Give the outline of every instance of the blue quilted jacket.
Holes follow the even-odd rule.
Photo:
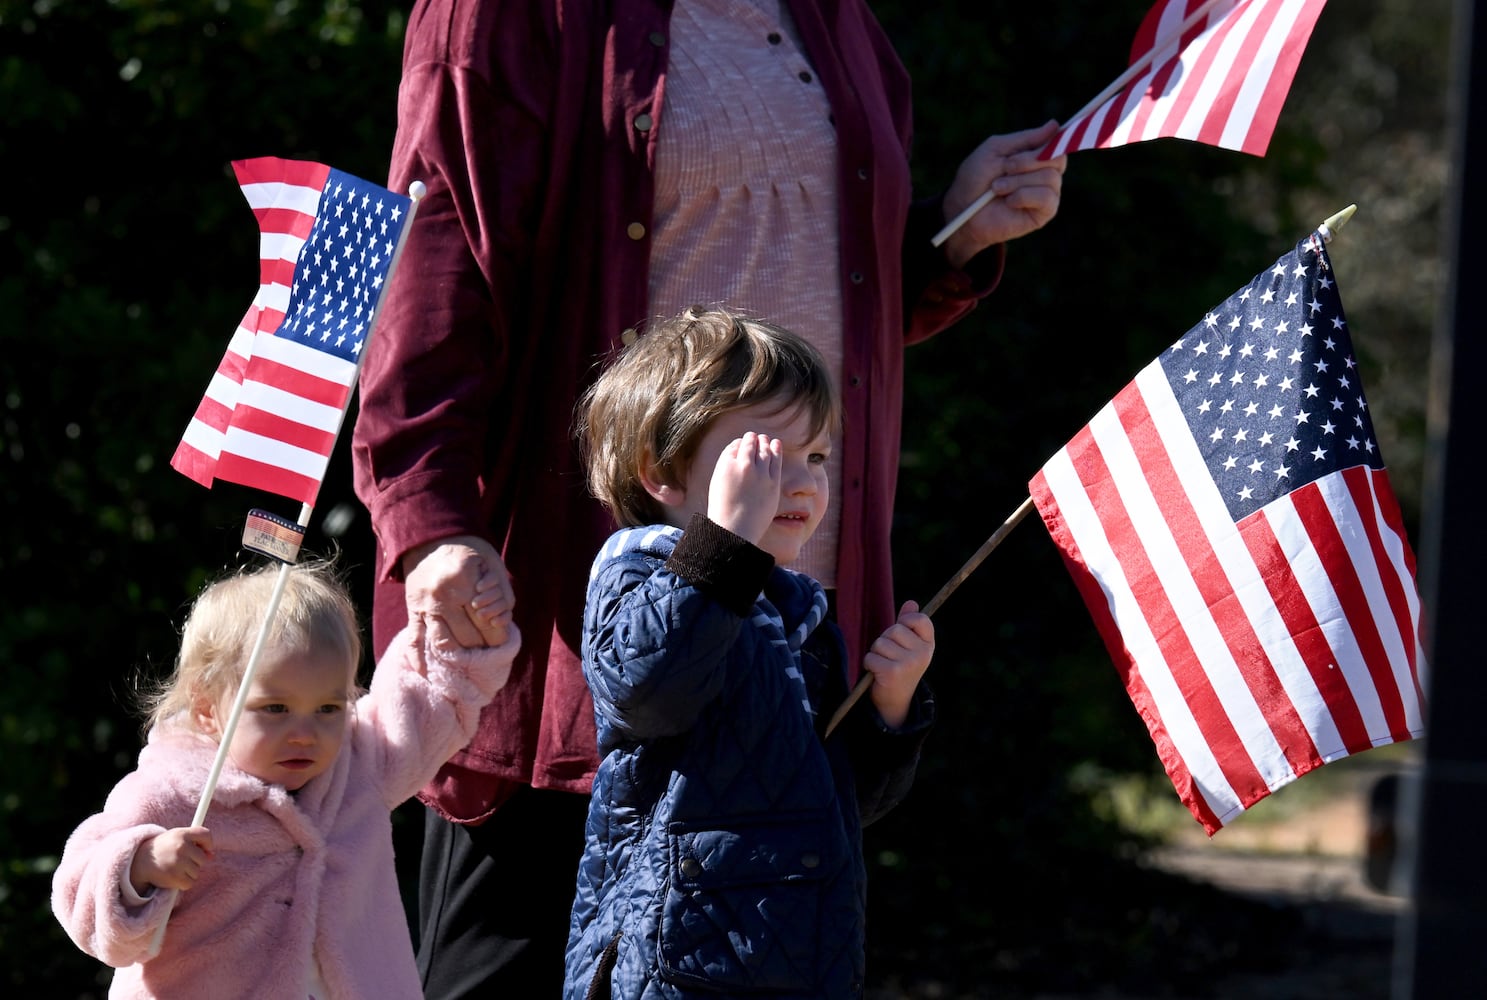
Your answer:
[[[865,889],[860,827],[896,804],[907,791],[934,708],[927,689],[921,689],[906,727],[890,732],[865,700],[823,743],[819,730],[847,692],[843,644],[819,586],[808,577],[774,566],[769,555],[698,515],[685,531],[663,527],[623,530],[610,539],[593,566],[584,621],[583,666],[595,706],[601,762],[594,783],[567,949],[565,995],[570,1000],[753,996],[842,999],[863,993]]]

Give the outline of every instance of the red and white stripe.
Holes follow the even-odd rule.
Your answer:
[[[1162,0],[1147,13],[1133,46],[1129,70],[1111,89],[1065,123],[1043,154],[1045,158],[1083,149],[1106,148],[1163,137],[1177,137],[1261,156],[1265,153],[1300,58],[1326,0]]]
[[[1423,735],[1424,671],[1414,560],[1386,473],[1359,466],[1303,486],[1235,525],[1208,471],[1159,363],[1154,362],[1112,400],[1029,484],[1035,504],[1058,545],[1181,798],[1210,835],[1264,796],[1320,765],[1366,749]]]
[[[265,157],[232,164],[260,227],[260,285],[171,461],[172,467],[209,488],[216,477],[264,489],[311,504],[322,481],[357,374],[357,365],[288,339],[274,336],[286,314],[300,251],[313,226],[329,172],[324,164]]]

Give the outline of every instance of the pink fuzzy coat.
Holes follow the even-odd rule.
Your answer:
[[[377,667],[370,692],[350,712],[346,741],[333,767],[292,796],[225,763],[205,823],[213,835],[215,856],[193,889],[177,894],[159,955],[143,962],[172,893],[157,891],[142,906],[127,906],[120,888],[136,848],[144,839],[174,827],[189,826],[218,748],[216,742],[180,727],[158,726],[151,732],[135,769],[110,794],[102,812],[89,818],[69,838],[53,883],[53,910],[78,947],[116,969],[109,996],[126,998],[305,998],[315,962],[330,999],[422,998],[394,867],[391,810],[418,790],[475,731],[481,709],[505,681],[520,640],[514,627],[505,646],[463,651],[439,621],[417,618],[393,641]]]

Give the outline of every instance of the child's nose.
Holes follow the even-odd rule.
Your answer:
[[[792,463],[786,470],[784,490],[791,495],[810,495],[815,493],[817,488],[816,480],[809,465]]]

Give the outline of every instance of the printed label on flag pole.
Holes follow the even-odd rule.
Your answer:
[[[1320,765],[1370,748],[1420,737],[1425,731],[1425,671],[1414,557],[1375,437],[1339,293],[1324,241],[1313,234],[1211,312],[1132,381],[1033,478],[1029,490],[1087,605],[1180,797],[1210,835],[1260,799]]]
[[[266,157],[233,162],[234,171],[260,227],[260,290],[239,325],[170,463],[177,470],[208,488],[219,479],[259,488],[313,505],[345,415],[377,308],[390,280],[398,246],[414,211],[412,199],[322,164]]]
[[[296,562],[304,536],[304,529],[295,523],[266,511],[254,508],[248,512],[241,545],[246,549],[262,554],[283,563],[292,564]]]

